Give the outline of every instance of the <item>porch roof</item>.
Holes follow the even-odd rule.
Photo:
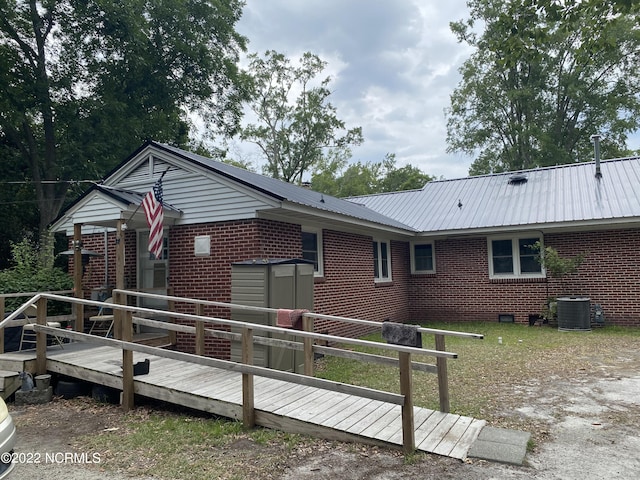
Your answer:
[[[142,193],[99,184],[94,184],[76,200],[53,222],[51,227],[53,231],[71,230],[74,223],[115,228],[118,221],[122,219],[131,224],[130,226],[136,228],[146,226],[146,220],[141,205],[146,193]],[[163,208],[165,220],[170,222],[180,217],[183,212],[173,206],[163,202]]]

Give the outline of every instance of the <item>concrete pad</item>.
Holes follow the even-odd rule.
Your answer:
[[[23,405],[42,404],[50,402],[52,398],[53,393],[53,389],[49,386],[48,388],[41,390],[37,390],[35,389],[27,391],[19,390],[15,392],[15,405]]]
[[[473,444],[472,444],[467,456],[492,461],[516,465],[522,465],[526,456],[527,446],[530,437],[530,433],[513,430],[490,427],[484,427]]]

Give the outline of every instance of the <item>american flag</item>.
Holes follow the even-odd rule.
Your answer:
[[[163,239],[163,209],[162,205],[163,199],[162,182],[162,178],[159,178],[153,187],[152,191],[148,192],[145,196],[142,203],[148,225],[150,229],[149,235],[148,250],[158,259],[162,259]]]

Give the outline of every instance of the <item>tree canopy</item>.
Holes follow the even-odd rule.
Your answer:
[[[267,51],[262,59],[257,53],[250,56],[249,73],[253,81],[251,107],[257,121],[248,125],[242,130],[240,139],[257,144],[267,162],[263,173],[288,182],[301,182],[304,174],[308,172],[332,150],[338,155],[348,150],[349,146],[361,144],[363,140],[361,128],[357,127],[347,130],[344,122],[337,117],[336,108],[329,102],[331,78],[317,79],[327,65],[317,55],[307,52],[302,56],[297,64],[293,64],[289,58],[275,51]]]
[[[470,19],[450,24],[459,41],[474,47],[475,51],[461,68],[462,80],[451,96],[451,105],[447,112],[449,151],[458,151],[477,156],[470,170],[471,175],[583,161],[592,158],[593,152],[590,137],[595,134],[603,135],[602,151],[604,156],[613,157],[627,154],[626,137],[640,127],[640,36],[637,9],[621,0],[568,0],[561,2],[549,0],[470,0]],[[483,26],[482,34],[476,31],[477,24]]]
[[[152,2],[140,0],[0,0],[0,150],[3,162],[11,162],[15,167],[13,179],[24,180],[33,187],[39,211],[39,227],[41,234],[60,211],[73,180],[99,178],[148,138],[181,146],[187,146],[190,126],[187,111],[200,112],[209,127],[228,134],[237,132],[244,89],[243,77],[237,67],[240,52],[245,49],[246,40],[234,30],[244,3],[240,0],[177,0]]]
[[[381,162],[363,162],[347,163],[349,153],[345,152],[342,156],[331,156],[324,159],[317,164],[311,180],[311,186],[313,190],[338,197],[357,196],[422,188],[427,182],[434,180],[434,178],[424,173],[419,169],[411,165],[396,167],[395,154],[387,154]]]

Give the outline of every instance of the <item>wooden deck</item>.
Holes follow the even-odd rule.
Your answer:
[[[256,424],[293,433],[302,433],[329,439],[383,445],[402,446],[402,423],[400,406],[337,392],[255,376],[255,396]],[[150,358],[150,374],[134,377],[134,390],[136,394],[238,420],[242,419],[242,374],[216,368],[134,352],[134,362]],[[53,347],[47,348],[47,371],[119,389],[122,389],[122,353],[120,349],[104,346],[96,347],[80,343],[64,344],[64,349]],[[414,407],[414,417],[416,445],[418,450],[465,460],[469,448],[485,424],[483,420]],[[35,351],[0,354],[0,370],[22,370],[35,362]]]

